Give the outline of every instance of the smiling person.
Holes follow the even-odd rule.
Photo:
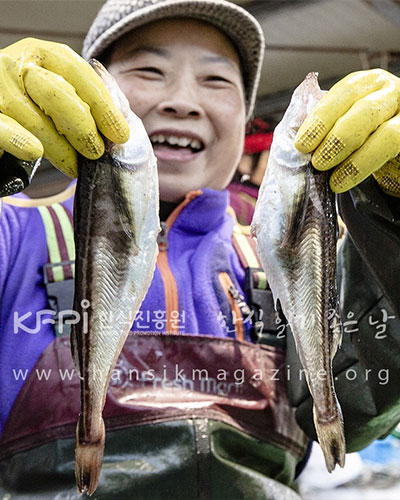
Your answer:
[[[267,499],[298,498],[292,484],[306,462],[311,440],[316,439],[312,416],[312,402],[301,376],[291,334],[274,312],[272,297],[250,240],[229,209],[227,186],[242,156],[246,121],[251,118],[263,57],[264,39],[258,22],[242,8],[224,0],[108,0],[98,14],[84,42],[83,57],[100,59],[117,81],[135,113],[142,119],[158,161],[162,231],[159,237],[159,256],[154,277],[113,374],[104,411],[107,433],[103,468],[96,494],[97,499]],[[344,415],[347,451],[356,451],[389,432],[399,419],[399,242],[399,125],[400,79],[380,69],[352,74],[330,90],[299,135],[297,147],[318,152],[312,157],[316,168],[335,168],[333,187],[349,232],[340,248],[338,267],[343,317],[350,320],[334,364],[337,391]],[[64,192],[50,199],[31,200],[22,194],[4,197],[0,225],[0,433],[0,492],[13,498],[81,498],[75,488],[74,467],[75,428],[79,410],[79,378],[71,361],[67,322],[50,323],[51,314],[72,308],[73,256],[71,217],[74,183]],[[42,155],[71,177],[77,176],[77,152],[89,158],[98,159],[104,152],[103,136],[120,144],[127,140],[127,125],[92,68],[68,47],[48,41],[25,39],[0,51],[0,147],[7,152],[1,162],[0,191],[3,196],[22,189],[32,172],[28,168]]]
[[[186,18],[178,19],[174,18],[153,22],[123,36],[113,44],[107,62],[108,69],[117,81],[142,121],[153,144],[159,167],[161,200],[175,202],[181,201],[188,192],[201,188],[224,189],[232,178],[232,169],[237,166],[242,154],[246,111],[240,57],[230,39],[220,30],[206,22]]]

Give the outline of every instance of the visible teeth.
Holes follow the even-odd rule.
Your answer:
[[[194,149],[199,149],[201,148],[201,144],[199,140],[195,139],[191,141],[190,142],[190,146]]]
[[[156,134],[151,137],[151,141],[154,143],[161,143],[165,142],[166,139],[164,135],[160,134]]]
[[[167,142],[172,145],[177,145],[179,140],[179,138],[175,136],[170,136],[166,138]]]
[[[184,137],[180,137],[178,140],[177,144],[182,147],[186,147],[190,144],[191,140],[188,138]]]
[[[171,135],[172,136],[165,136],[161,134],[156,134],[151,137],[152,144],[159,143],[161,144],[166,142],[171,145],[177,145],[184,148],[189,146],[194,149],[201,149],[201,142],[197,139],[192,139],[188,137],[179,137]]]

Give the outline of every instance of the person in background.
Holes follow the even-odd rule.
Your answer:
[[[102,60],[117,81],[135,113],[142,119],[158,160],[160,191],[160,218],[165,224],[154,278],[111,378],[104,414],[107,430],[104,463],[95,499],[295,499],[294,482],[306,461],[310,440],[316,439],[312,415],[312,403],[299,367],[291,333],[275,314],[271,293],[250,245],[229,213],[227,187],[242,157],[246,122],[251,119],[263,56],[264,38],[257,20],[237,5],[223,0],[108,0],[96,16],[84,42],[82,57]],[[394,428],[400,416],[399,269],[400,265],[399,168],[399,79],[384,70],[370,70],[346,77],[325,95],[321,112],[307,133],[321,142],[313,161],[318,168],[335,168],[339,207],[349,231],[340,249],[338,264],[344,338],[334,362],[336,388],[343,411],[348,452],[358,450]],[[79,406],[79,378],[71,359],[67,324],[59,317],[53,326],[50,305],[60,311],[69,308],[73,275],[73,248],[70,241],[73,187],[47,200],[29,200],[22,194],[4,197],[0,225],[0,492],[4,498],[25,499],[79,498],[74,481],[74,445]],[[7,152],[1,162],[2,195],[21,189],[24,182],[10,158],[33,162],[43,155],[71,177],[77,176],[77,152],[94,160],[104,153],[102,134],[114,143],[127,140],[126,123],[90,66],[66,45],[26,38],[0,52],[0,147]]]

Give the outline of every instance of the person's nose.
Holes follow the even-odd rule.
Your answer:
[[[164,99],[161,100],[158,106],[158,112],[164,115],[172,116],[178,118],[200,118],[204,112],[202,107],[199,102],[194,83],[189,81],[189,79],[182,78],[176,81],[175,81],[173,85],[169,87]]]

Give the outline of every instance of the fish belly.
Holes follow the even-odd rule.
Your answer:
[[[261,189],[252,225],[257,241],[258,252],[273,294],[275,302],[279,301],[283,312],[292,330],[299,356],[314,403],[314,421],[319,442],[324,453],[327,469],[331,472],[337,463],[343,467],[345,458],[345,444],[341,410],[335,393],[332,372],[332,362],[341,338],[336,280],[336,214],[334,194],[330,191],[327,172],[317,172],[310,164],[310,156],[299,153],[294,147],[294,137],[306,114],[305,108],[308,104],[307,94],[310,90],[309,86],[299,86],[297,97],[276,129],[266,172]]]

